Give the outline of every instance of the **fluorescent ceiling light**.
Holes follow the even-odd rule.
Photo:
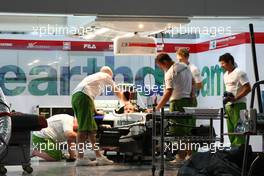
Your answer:
[[[144,27],[144,25],[143,24],[139,24],[138,27],[139,29],[143,29]]]
[[[171,17],[149,16],[118,16],[120,15],[115,16],[111,16],[105,15],[106,16],[100,15],[96,17],[95,21],[99,22],[100,21],[122,21],[129,22],[136,21],[153,22],[164,22],[168,23],[170,22],[175,23],[173,22],[180,23],[188,23],[191,21],[187,18],[189,17]]]
[[[32,62],[34,63],[38,63],[40,60],[37,59]]]

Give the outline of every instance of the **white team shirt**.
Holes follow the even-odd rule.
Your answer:
[[[170,101],[175,100],[177,100],[183,98],[190,98],[191,93],[192,89],[192,75],[190,70],[186,64],[180,63],[175,63],[166,71],[165,76],[165,88],[167,89],[172,88],[173,90],[171,98],[170,96]]]
[[[247,75],[245,72],[237,68],[235,68],[232,72],[228,74],[227,70],[224,74],[224,83],[226,87],[226,91],[233,93],[233,94],[235,97],[237,93],[241,87],[249,82]],[[242,97],[242,98],[236,101],[235,103],[241,102],[245,102],[246,104],[246,97]]]
[[[34,131],[33,134],[41,138],[47,138],[51,139],[56,142],[63,142],[67,141],[67,137],[63,134],[68,131],[71,132],[73,131],[73,123],[74,117],[67,114],[60,114],[52,116],[51,117],[47,119],[48,125],[48,127],[43,129],[39,131]]]
[[[196,83],[201,83],[202,82],[202,78],[200,72],[201,71],[197,68],[199,67],[197,67],[193,64],[189,63],[191,64],[188,65],[190,69],[195,82]]]
[[[97,72],[97,73],[90,75],[84,78],[77,86],[73,91],[73,94],[80,91],[84,93],[90,97],[90,98],[95,99],[95,97],[101,95],[104,90],[107,86],[111,87],[113,92],[114,87],[114,83],[110,75],[106,73],[102,72]]]

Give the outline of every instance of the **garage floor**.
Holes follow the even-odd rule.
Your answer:
[[[124,163],[108,166],[81,167],[74,167],[74,163],[58,162],[46,162],[32,161],[32,166],[34,170],[35,171],[31,174],[23,174],[23,170],[22,170],[21,166],[9,166],[5,167],[8,169],[7,176],[19,176],[23,175],[42,176],[151,176],[151,166],[150,164],[146,164],[142,165],[133,163],[133,164]],[[166,168],[164,176],[173,176],[177,175],[177,170],[179,170],[175,167],[170,167],[166,167]],[[156,170],[156,175],[158,175],[158,173]]]

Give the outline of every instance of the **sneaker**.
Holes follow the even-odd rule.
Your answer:
[[[84,158],[86,159],[80,159],[78,158],[75,162],[75,166],[96,166],[97,165],[97,161],[91,161],[91,160],[87,158],[88,159]]]
[[[113,161],[108,159],[108,158],[103,155],[101,157],[97,157],[96,160],[99,166],[106,165],[112,165],[114,162]]]

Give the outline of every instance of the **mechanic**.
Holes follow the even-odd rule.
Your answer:
[[[72,146],[76,145],[75,143],[77,135],[76,131],[77,131],[78,126],[76,118],[67,114],[59,114],[52,116],[47,119],[48,125],[48,127],[43,129],[39,131],[34,131],[32,135],[33,148],[32,155],[35,156],[42,158],[47,161],[59,161],[63,159],[63,155],[61,149],[63,143],[67,141],[67,147],[69,154],[68,162],[69,161],[75,161],[76,156],[74,148]]]
[[[89,75],[82,80],[73,91],[72,100],[72,106],[74,113],[77,118],[78,124],[78,131],[77,138],[78,146],[82,145],[85,146],[86,141],[89,139],[96,156],[96,160],[92,162],[89,158],[84,158],[84,147],[78,149],[78,154],[77,159],[75,165],[78,166],[101,165],[106,165],[113,164],[113,162],[103,155],[100,152],[96,145],[96,137],[97,125],[95,121],[94,116],[96,112],[94,101],[95,97],[100,95],[106,88],[110,88],[117,95],[119,99],[122,99],[122,94],[118,88],[115,85],[114,81],[112,80],[113,74],[112,70],[108,66],[103,66],[99,72]]]
[[[225,71],[224,76],[224,83],[226,87],[226,91],[232,94],[234,96],[229,96],[228,99],[228,103],[226,103],[225,108],[226,113],[228,117],[227,119],[227,123],[228,133],[234,133],[240,119],[240,110],[243,110],[247,108],[246,103],[246,96],[251,90],[251,86],[248,78],[246,73],[243,71],[237,68],[233,57],[230,53],[225,53],[219,57],[219,61],[221,66]],[[233,135],[229,135],[229,138],[232,146],[238,146],[245,143],[245,140],[244,136]]]

